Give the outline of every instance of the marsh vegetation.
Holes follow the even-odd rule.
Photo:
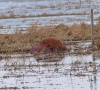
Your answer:
[[[39,27],[39,25],[40,24],[36,23],[34,24],[27,29],[25,33],[17,32],[13,34],[0,34],[0,53],[5,53],[22,52],[29,52],[33,46],[35,46],[39,44],[39,42],[46,38],[52,37],[57,39],[61,41],[65,46],[66,44],[66,48],[70,43],[71,45],[71,42],[80,41],[84,42],[90,40],[91,42],[91,26],[88,24],[83,23],[81,24],[74,24],[71,26],[69,26],[62,24],[55,26],[45,26]],[[98,40],[100,37],[100,23],[96,23],[98,24],[95,24],[94,29],[94,35],[95,39],[98,43],[99,46],[99,40]],[[91,49],[92,51],[92,46]]]
[[[67,0],[27,0],[0,0],[0,89],[3,90],[25,90],[23,89],[32,90],[100,90],[99,84],[100,82],[100,51],[99,53],[100,47],[100,16],[99,18],[100,12],[100,0],[73,0],[75,1]],[[51,57],[49,59],[50,54],[38,54],[36,58],[31,54],[29,53],[32,48],[36,46],[43,40],[46,38],[51,38],[51,37],[57,39],[63,43],[66,47],[68,51],[69,52],[59,55],[58,60],[55,60]],[[94,31],[95,45],[96,46],[92,45],[91,37],[90,14],[90,9],[93,8],[94,10]],[[39,61],[37,60],[38,56],[43,57],[42,60]],[[65,56],[61,59],[60,57],[61,55]],[[51,52],[51,56],[54,56],[53,52],[52,54]],[[47,62],[46,60],[48,58]]]

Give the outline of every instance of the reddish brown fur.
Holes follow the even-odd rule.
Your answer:
[[[66,47],[58,40],[54,38],[48,38],[44,39],[44,40],[40,42],[39,46],[44,45],[44,46],[52,51],[54,50],[61,51],[65,51],[66,49]]]

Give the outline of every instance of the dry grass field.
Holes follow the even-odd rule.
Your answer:
[[[39,42],[45,38],[50,37],[54,37],[63,42],[63,43],[67,45],[68,44],[64,42],[71,41],[77,41],[81,40],[83,41],[87,40],[91,40],[91,35],[90,16],[90,10],[92,6],[94,9],[94,22],[96,23],[94,27],[95,40],[99,39],[100,37],[100,23],[98,20],[100,12],[99,11],[99,5],[100,1],[99,0],[93,1],[95,0],[89,1],[91,0],[81,0],[69,1],[71,0],[64,1],[66,0],[58,1],[54,0],[53,2],[49,0],[35,0],[34,2],[31,0],[26,1],[20,0],[18,2],[18,4],[16,0],[8,0],[10,1],[4,0],[5,1],[0,0],[0,24],[0,53],[4,53],[21,52],[29,52],[32,47],[37,45]],[[21,31],[25,31],[24,33]]]
[[[39,27],[39,23],[31,25],[27,30],[26,33],[17,32],[13,34],[1,34],[0,37],[0,53],[7,53],[11,52],[9,53],[16,52],[29,52],[32,47],[37,45],[40,41],[48,37],[54,37],[59,40],[63,42],[64,44],[68,44],[64,42],[71,41],[80,41],[91,40],[91,26],[88,24],[83,23],[81,24],[73,24],[72,26],[68,26],[63,24],[60,24],[56,26],[45,26]],[[100,39],[100,24],[99,22],[95,25],[94,26],[94,32],[95,40]]]

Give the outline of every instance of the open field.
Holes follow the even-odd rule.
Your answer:
[[[0,0],[0,90],[100,90],[100,85],[99,87],[100,81],[100,37],[100,0]],[[63,58],[59,58],[59,60],[55,60],[51,58],[47,61],[43,57],[40,61],[31,54],[30,53],[30,49],[31,51],[32,47],[37,46],[39,42],[48,37],[53,37],[59,40],[65,45],[68,50],[68,52],[63,54],[64,56]],[[90,11],[92,7],[94,11],[94,34],[96,45],[92,45],[91,36],[91,29],[90,22],[91,24],[90,15]]]
[[[18,1],[14,0],[2,0],[0,2],[0,32],[3,33],[15,33],[17,31],[24,31],[32,24],[38,22],[42,24],[42,26],[49,25],[54,25],[65,24],[69,26],[73,25],[75,23],[79,23],[77,24],[84,23],[89,23],[90,25],[90,9],[93,8],[94,10],[94,22],[95,24],[98,20],[100,13],[100,1],[98,0],[73,0],[75,1],[65,0],[60,1],[58,0],[28,0],[23,1],[23,0]]]
[[[48,0],[46,0],[40,1],[42,0],[34,1],[22,1],[16,2],[16,0],[14,1],[8,1],[4,0],[6,1],[0,1],[1,6],[0,9],[1,9],[0,14],[0,33],[1,31],[0,38],[0,53],[4,53],[21,52],[29,52],[32,47],[37,45],[39,42],[45,38],[50,37],[54,37],[61,41],[67,46],[68,43],[65,42],[70,41],[78,41],[82,40],[83,41],[87,40],[91,40],[91,36],[90,15],[90,10],[93,6],[94,10],[94,22],[95,24],[94,29],[95,39],[100,39],[100,26],[99,13],[100,15],[99,9],[99,5],[100,1],[98,0],[94,1],[82,0],[76,0],[71,2],[70,0],[66,1],[64,0],[60,2],[60,1],[53,0],[53,2]],[[95,50],[94,48],[93,46],[93,50]]]

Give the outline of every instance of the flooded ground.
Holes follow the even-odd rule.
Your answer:
[[[72,1],[68,0],[61,0],[63,1],[57,0],[18,0],[0,0],[0,33],[4,34],[20,32],[20,31],[24,33],[30,25],[31,25],[38,22],[41,25],[39,26],[54,25],[65,24],[69,26],[73,25],[75,23],[79,24],[84,22],[90,24],[91,22],[90,15],[90,11],[92,7],[94,11],[94,23],[97,23],[99,19],[100,13],[100,0],[76,0]]]
[[[11,57],[10,58],[6,58],[0,59],[0,90],[100,90],[100,85],[99,87],[100,79],[100,58],[97,54],[81,55],[77,54],[72,54],[64,55],[66,56],[62,59],[56,62],[36,62],[38,61],[34,59],[34,57],[29,54],[14,54],[16,55],[11,55]],[[8,0],[0,0],[0,18],[1,16],[0,23],[0,33],[6,34],[10,33],[14,32],[14,33],[19,30],[26,31],[27,28],[32,24],[38,22],[42,25],[57,25],[63,23],[69,25],[69,26],[75,23],[80,23],[85,22],[90,24],[90,10],[93,6],[94,12],[94,22],[95,24],[98,20],[100,13],[100,0],[91,0],[93,1],[87,0],[83,0],[80,2],[81,0],[75,0],[71,2],[70,0],[61,0],[63,1],[57,0],[59,1],[55,0],[53,2],[49,0],[34,0],[36,1],[30,0],[24,0],[28,2],[19,2],[15,0]],[[83,44],[81,45],[80,43],[80,48],[83,45],[82,49],[86,50],[88,48],[84,48]],[[89,43],[85,44],[88,46]],[[76,47],[76,49],[79,48],[79,47]],[[73,48],[72,51],[73,53]]]
[[[11,55],[11,58],[7,58],[0,60],[0,89],[5,90],[100,90],[100,85],[99,87],[100,79],[100,58],[95,58],[95,55],[97,54],[83,55],[67,55],[61,60],[57,62],[38,62],[29,54],[24,54],[26,55],[20,54],[18,55]]]

